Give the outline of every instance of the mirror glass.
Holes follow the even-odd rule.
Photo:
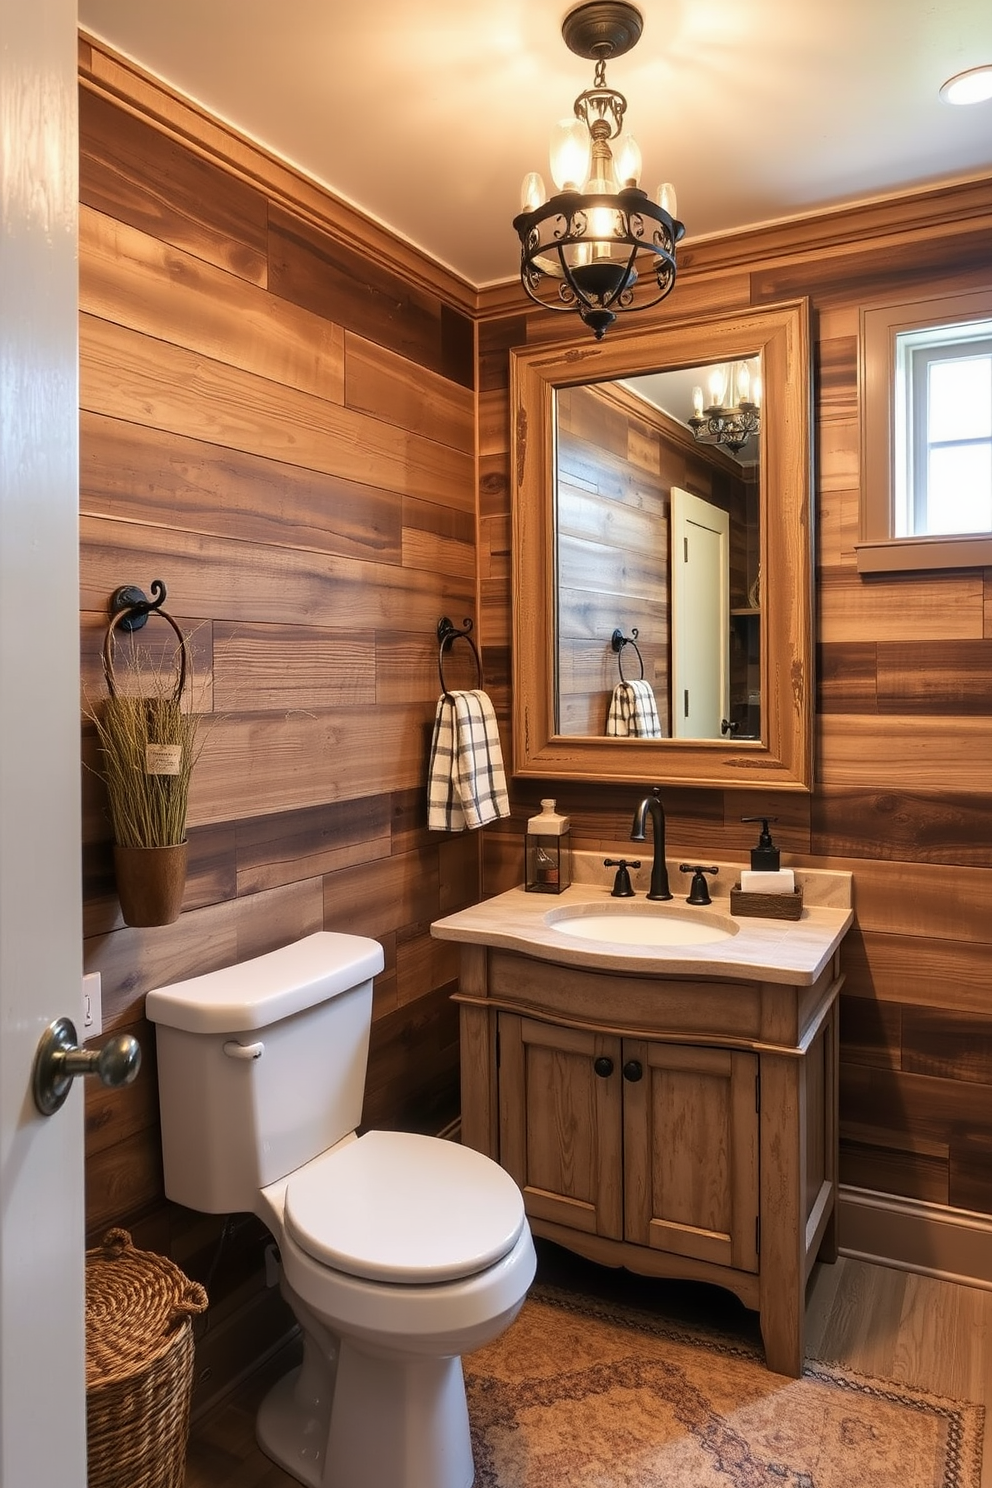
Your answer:
[[[532,347],[511,353],[513,492],[513,684],[514,772],[528,776],[809,790],[812,778],[812,616],[810,395],[808,305],[796,302],[618,332],[598,343],[583,341]]]
[[[661,371],[600,383],[579,384],[555,389],[555,546],[557,565],[557,729],[561,735],[672,738],[760,738],[760,437],[762,382],[760,355],[732,362]]]

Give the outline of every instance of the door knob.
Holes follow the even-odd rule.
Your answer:
[[[602,1078],[607,1078],[612,1074],[614,1066],[612,1059],[607,1056],[600,1056],[595,1059],[593,1066],[595,1074]]]
[[[141,1053],[137,1040],[131,1035],[119,1035],[111,1039],[99,1051],[89,1051],[78,1047],[76,1029],[69,1018],[60,1018],[51,1024],[41,1038],[36,1055],[33,1074],[33,1094],[37,1108],[45,1116],[53,1114],[64,1104],[74,1076],[95,1074],[105,1086],[115,1088],[133,1083],[140,1069]]]
[[[643,1075],[643,1068],[641,1063],[637,1060],[631,1059],[624,1064],[622,1073],[625,1079],[630,1082],[635,1083],[641,1079]]]

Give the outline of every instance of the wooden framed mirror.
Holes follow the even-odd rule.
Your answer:
[[[812,786],[813,646],[810,347],[808,302],[796,301],[611,334],[604,341],[578,340],[511,351],[513,510],[513,771],[525,777],[806,791]],[[713,365],[745,364],[761,377],[760,424],[749,453],[756,519],[749,536],[730,540],[751,550],[723,583],[715,620],[698,584],[673,584],[672,491],[676,511],[734,483],[727,449],[713,448],[709,473],[695,456],[691,398],[681,417],[661,412],[653,421],[634,416],[618,438],[616,417],[656,374],[701,377]],[[748,706],[712,725],[695,725],[705,737],[681,737],[678,718],[689,711],[679,639],[673,656],[672,588],[688,595],[689,630],[725,635],[728,648],[744,648],[751,660],[743,674]],[[612,737],[607,734],[608,672],[636,679],[646,651],[663,737]],[[611,420],[611,474],[602,481],[592,468],[608,464],[587,444],[588,470],[567,467],[566,445],[576,426],[575,408],[592,396],[596,405],[581,433]],[[638,655],[621,646],[619,669],[614,631],[627,635],[639,631]],[[569,678],[579,665],[600,678],[582,691]],[[625,440],[631,470],[616,462]],[[590,490],[588,506],[575,499],[583,486]],[[679,694],[672,693],[673,661]]]

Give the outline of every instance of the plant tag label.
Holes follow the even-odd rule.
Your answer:
[[[178,776],[181,769],[182,747],[178,745],[148,743],[145,752],[145,774],[150,775],[159,775]]]

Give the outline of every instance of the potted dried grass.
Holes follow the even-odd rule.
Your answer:
[[[127,925],[145,927],[173,923],[179,916],[186,879],[187,861],[186,821],[190,780],[203,743],[198,737],[198,716],[182,706],[188,667],[188,642],[174,621],[160,608],[166,589],[154,580],[151,592],[161,591],[157,604],[136,604],[118,610],[110,624],[104,646],[104,667],[109,696],[90,714],[96,729],[113,830],[115,872],[123,916]],[[127,694],[118,689],[113,666],[114,627],[126,617],[142,611],[167,619],[178,638],[178,679],[174,686],[161,669],[144,666],[138,654],[132,653]]]

